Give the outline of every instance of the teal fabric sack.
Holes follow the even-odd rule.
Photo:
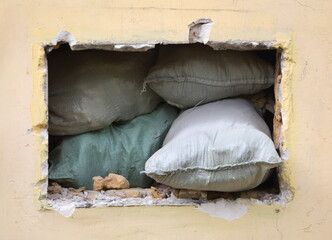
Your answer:
[[[146,160],[161,147],[165,136],[175,118],[178,116],[178,110],[175,108],[166,104],[162,104],[156,110],[149,114],[142,115],[122,124],[114,124],[100,130],[85,133],[77,136],[65,137],[61,144],[54,149],[50,154],[49,161],[50,165],[49,172],[49,179],[57,182],[65,187],[71,187],[78,188],[84,186],[88,189],[92,189],[92,179],[95,175],[104,177],[110,173],[114,173],[119,174],[127,178],[130,183],[130,187],[150,187],[152,180],[144,174],[139,173],[144,170]]]

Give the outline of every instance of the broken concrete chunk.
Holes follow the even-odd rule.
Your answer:
[[[111,173],[109,175],[104,178],[103,178],[100,176],[93,177],[93,190],[99,191],[103,190],[116,189],[125,189],[129,188],[129,184],[128,180],[124,177],[123,176]]]
[[[124,177],[120,175],[110,173],[106,178],[105,176],[104,183],[104,187],[107,189],[125,189],[129,188],[129,184],[128,180]]]
[[[96,176],[92,178],[93,182],[93,190],[98,191],[99,191],[103,190],[104,186],[104,179],[100,176]]]

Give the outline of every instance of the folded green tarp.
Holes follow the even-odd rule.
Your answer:
[[[178,110],[175,108],[166,104],[162,104],[156,110],[149,114],[142,115],[122,124],[114,124],[100,130],[85,133],[77,136],[65,137],[60,145],[55,148],[50,154],[49,159],[50,166],[49,171],[49,179],[57,182],[66,187],[72,187],[77,188],[85,185],[88,189],[92,189],[92,179],[95,175],[104,177],[110,173],[114,173],[119,174],[127,178],[130,183],[130,187],[150,187],[152,180],[144,174],[139,173],[144,170],[145,163],[149,157],[161,147],[165,136],[172,123],[178,114]]]

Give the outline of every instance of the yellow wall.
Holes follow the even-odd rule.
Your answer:
[[[330,77],[332,73],[332,3],[327,0],[284,0],[274,1],[253,0],[157,1],[150,0],[132,1],[107,1],[103,0],[61,1],[42,0],[36,1],[2,0],[0,4],[0,110],[1,114],[0,165],[0,239],[83,239],[268,239],[332,239],[332,160],[332,83]],[[41,77],[36,60],[40,53],[38,46],[49,43],[59,30],[66,30],[72,33],[79,42],[113,42],[117,43],[166,41],[183,42],[188,40],[188,24],[200,17],[210,17],[214,23],[210,37],[211,41],[241,40],[246,41],[266,41],[275,40],[287,50],[287,64],[285,73],[283,94],[287,119],[284,131],[285,140],[290,156],[286,164],[287,176],[294,192],[294,198],[288,206],[275,206],[255,205],[249,206],[247,214],[237,220],[229,221],[212,217],[192,207],[142,207],[81,209],[76,211],[72,217],[66,218],[53,211],[40,211],[36,182],[40,177],[40,160],[44,158],[41,144],[46,144],[39,135],[44,123],[45,108],[42,104]]]

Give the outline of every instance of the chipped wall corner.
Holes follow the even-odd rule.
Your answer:
[[[209,40],[210,35],[213,22],[210,18],[204,17],[205,18],[198,19],[188,25],[189,31],[189,43],[202,43],[206,44]]]

